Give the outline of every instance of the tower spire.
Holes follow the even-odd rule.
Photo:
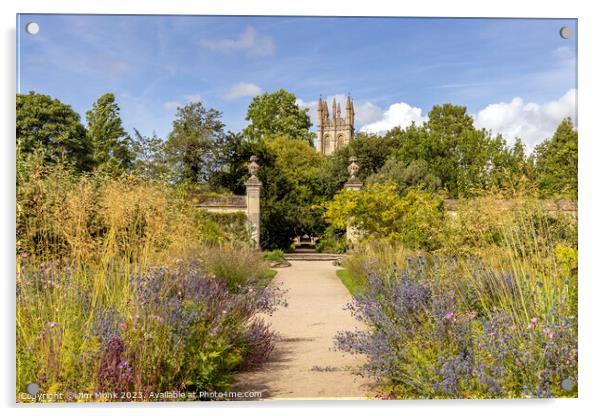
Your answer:
[[[350,96],[349,92],[347,96],[346,107],[346,122],[352,126],[354,125],[354,108],[353,103],[350,97]]]
[[[317,116],[318,114],[317,121],[317,126],[319,127],[323,125],[323,105],[322,96],[320,95],[317,108]]]
[[[333,97],[332,106],[333,121],[334,120],[336,120],[336,108],[337,110],[336,103],[336,98]]]

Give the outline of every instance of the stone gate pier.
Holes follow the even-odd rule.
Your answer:
[[[260,249],[260,218],[261,214],[260,205],[260,200],[262,184],[257,175],[260,167],[257,162],[258,158],[256,156],[252,156],[248,167],[249,177],[245,184],[246,186],[246,195],[226,195],[208,198],[199,203],[198,207],[209,212],[228,214],[240,212],[246,214],[249,231],[254,248]]]

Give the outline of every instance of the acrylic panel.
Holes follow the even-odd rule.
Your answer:
[[[306,399],[319,400],[489,399],[577,397],[577,34],[577,19],[425,18],[368,17],[95,15],[23,14],[17,16],[16,200],[16,402],[142,402]]]

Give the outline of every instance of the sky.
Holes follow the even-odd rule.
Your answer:
[[[568,115],[577,121],[577,23],[575,19],[480,19],[285,17],[64,15],[24,15],[17,16],[17,91],[21,93],[32,91],[49,95],[73,107],[85,119],[85,113],[99,96],[110,91],[115,94],[126,130],[138,129],[144,135],[156,134],[165,139],[169,133],[177,107],[192,101],[201,101],[207,106],[220,110],[227,130],[239,131],[247,125],[245,117],[248,106],[254,96],[283,88],[295,94],[299,105],[310,108],[313,124],[318,97],[343,99],[349,93],[355,102],[356,130],[379,134],[393,127],[425,122],[433,105],[447,103],[466,106],[477,127],[503,134],[510,144],[519,136],[529,148],[552,135],[559,122]],[[37,35],[29,35],[24,28],[30,22],[39,23]],[[563,25],[571,29],[570,39],[563,39],[558,32]]]

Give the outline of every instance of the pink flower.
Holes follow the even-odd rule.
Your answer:
[[[550,331],[547,335],[550,340],[552,340],[554,338],[555,334],[554,332]]]
[[[125,331],[126,329],[127,331],[127,324],[124,322],[122,321],[118,323],[119,328],[120,328]]]
[[[58,326],[57,322],[51,321],[49,323],[48,321],[48,326],[51,328],[55,327],[57,324]]]
[[[447,320],[452,320],[454,317],[454,312],[448,312],[445,316],[444,318]]]
[[[467,317],[470,319],[474,319],[477,315],[478,314],[474,311],[470,311],[469,313],[468,311]]]
[[[535,325],[536,323],[537,325],[538,319],[536,317],[532,317],[534,318],[531,318],[530,322]]]

